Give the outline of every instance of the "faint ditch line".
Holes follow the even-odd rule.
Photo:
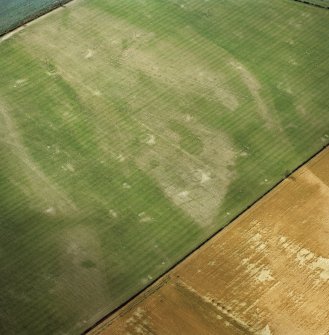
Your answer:
[[[181,280],[176,280],[176,286],[182,294],[191,294],[198,300],[207,305],[211,308],[217,312],[214,313],[219,313],[222,318],[226,321],[230,323],[233,327],[243,332],[243,334],[250,335],[255,334],[255,330],[251,328],[241,320],[240,320],[231,313],[227,311],[225,307],[224,307],[218,302],[214,301],[211,298],[202,296],[199,292],[190,286],[185,283]]]
[[[262,87],[260,82],[258,80],[244,65],[237,61],[233,59],[230,63],[232,66],[239,74],[243,83],[245,84],[253,98],[255,99],[256,104],[258,107],[260,116],[264,119],[268,127],[276,126],[276,128],[280,128],[276,121],[271,117],[268,107],[264,100],[261,96],[260,92]]]
[[[60,206],[61,208],[65,207],[69,207],[70,209],[77,210],[76,206],[74,204],[63,192],[59,190],[57,186],[53,184],[40,168],[34,163],[26,149],[26,147],[22,144],[13,121],[6,111],[0,107],[0,113],[4,121],[4,132],[8,132],[6,133],[8,140],[2,139],[0,140],[13,148],[12,152],[17,158],[23,162],[24,166],[30,169],[34,174],[36,180],[41,182],[48,187],[53,194],[47,194],[47,196],[54,197],[52,200],[56,203],[58,199],[61,203]]]

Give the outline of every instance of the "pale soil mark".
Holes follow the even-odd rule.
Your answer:
[[[25,78],[21,78],[23,79],[19,79],[15,81],[15,83],[13,87],[15,88],[23,86],[27,83],[28,80]]]
[[[317,284],[319,283],[318,278],[325,281],[329,280],[329,259],[318,255],[310,250],[302,247],[302,245],[298,244],[293,241],[289,240],[282,236],[279,242],[281,247],[293,257],[294,257],[299,268],[303,269],[308,269],[314,278],[314,283]]]
[[[266,121],[268,127],[278,126],[277,122],[273,118],[265,102],[262,97],[260,92],[262,88],[261,85],[255,76],[242,64],[236,60],[232,60],[230,63],[234,69],[238,71],[242,80],[249,90],[255,101],[257,105],[257,110],[262,118]]]
[[[256,333],[256,335],[272,335],[272,333],[270,329],[269,325],[266,325],[263,329]]]
[[[94,50],[88,49],[86,54],[84,58],[87,59],[93,58],[92,57],[94,53],[93,51]]]
[[[206,164],[201,160],[197,158],[179,146],[174,143],[169,139],[159,133],[155,132],[154,129],[144,123],[140,121],[136,118],[134,118],[135,121],[143,127],[153,133],[156,134],[157,137],[161,139],[175,149],[179,151],[184,155],[186,156],[191,160],[201,166],[202,166],[207,169],[208,167],[208,165]]]
[[[148,145],[154,145],[156,144],[156,140],[154,135],[152,134],[148,134],[146,142]]]
[[[233,173],[227,167],[234,164],[235,154],[233,148],[225,135],[211,132],[201,124],[197,122],[189,122],[189,128],[202,140],[203,146],[202,153],[193,155],[180,146],[180,136],[170,130],[167,125],[167,120],[160,120],[154,116],[152,128],[146,122],[136,118],[133,119],[149,132],[155,134],[158,140],[157,144],[153,146],[145,146],[137,158],[137,164],[157,181],[166,195],[172,200],[174,204],[182,209],[201,226],[206,226],[211,224],[225,195]],[[153,161],[157,162],[156,166],[150,169]],[[145,116],[140,115],[140,118],[145,119]]]
[[[109,211],[109,215],[114,218],[117,218],[118,216],[117,212],[115,210],[111,209]]]

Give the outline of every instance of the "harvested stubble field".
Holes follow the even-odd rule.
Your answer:
[[[329,147],[327,149],[288,178],[223,231],[218,234],[152,286],[92,331],[88,335],[121,335],[125,334],[182,335],[198,334],[211,335],[327,335],[329,327],[329,247],[328,243],[329,235]]]
[[[0,334],[78,334],[147,285],[234,217],[281,179],[329,141],[328,93],[329,11],[286,0],[210,1],[147,0],[143,1],[78,0],[34,22],[10,37],[6,36],[0,42],[0,158],[0,269]]]

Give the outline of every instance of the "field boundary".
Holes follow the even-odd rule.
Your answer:
[[[328,142],[312,155],[288,173],[268,190],[259,197],[239,213],[230,220],[225,226],[220,228],[213,233],[206,239],[181,259],[169,268],[160,276],[152,281],[145,287],[132,296],[126,301],[120,305],[112,311],[108,313],[90,327],[80,334],[83,335],[87,335],[98,327],[108,319],[120,312],[120,310],[131,305],[136,298],[144,293],[145,293],[145,297],[141,298],[143,300],[169,280],[170,272],[194,253],[203,247],[207,243],[212,239],[219,233],[230,226],[237,219],[245,214],[250,208],[254,206],[265,197],[270,193],[275,190],[278,186],[286,180],[292,177],[291,175],[308,163],[325,150],[329,147],[329,142]],[[298,0],[292,0],[295,1],[300,1]],[[152,286],[154,287],[152,290]]]
[[[319,264],[328,253],[325,235],[329,217],[325,206],[329,195],[321,190],[328,188],[329,182],[326,173],[329,160],[329,148],[326,148],[305,164],[274,190],[231,225],[229,229],[217,235],[205,245],[180,264],[166,277],[157,281],[149,291],[145,292],[93,330],[88,335],[125,334],[130,331],[136,335],[139,329],[161,334],[164,327],[168,327],[166,333],[181,334],[181,329],[189,329],[189,334],[196,324],[200,334],[222,334],[221,328],[231,327],[232,332],[224,331],[223,334],[269,334],[276,331],[282,317],[287,315],[288,319],[307,321],[303,327],[312,333],[312,321],[303,312],[302,304],[295,302],[293,297],[286,294],[287,282],[295,282],[297,270],[303,267],[304,280],[296,285],[296,292],[305,293],[304,303],[317,311],[319,300],[325,309],[329,291],[324,292],[315,284],[319,280],[327,280],[322,271],[326,269]],[[273,313],[272,305],[267,295],[273,288],[272,296],[281,296],[280,304],[276,305],[277,313]],[[324,315],[315,333],[327,334],[328,323]],[[312,261],[303,263],[301,254],[308,252]],[[282,311],[281,300],[295,307]],[[313,227],[304,223],[313,219],[317,227]],[[290,323],[285,323],[286,330],[289,334]],[[280,259],[279,263],[270,261],[276,257]],[[307,281],[312,276],[313,286]],[[296,231],[300,236],[295,240]],[[317,240],[317,232],[322,236]],[[241,302],[231,304],[232,300]],[[317,248],[321,244],[325,249]],[[250,312],[251,308],[258,313]],[[312,286],[312,294],[308,291]],[[244,293],[240,296],[241,288]],[[320,243],[312,244],[316,240]],[[305,222],[300,217],[305,217]],[[313,213],[314,208],[318,209]]]
[[[67,4],[73,1],[74,0],[59,0],[41,10],[36,13],[29,15],[24,19],[17,22],[17,23],[13,24],[3,31],[1,32],[0,30],[0,38],[8,34],[13,32],[17,29],[18,29],[39,18],[59,8],[63,7]]]
[[[67,4],[74,1],[75,0],[58,0],[58,1],[35,14],[30,15],[28,16],[24,19],[19,21],[3,31],[1,32],[0,30],[0,38],[14,31],[43,16],[59,8],[63,7]],[[328,6],[323,6],[319,4],[314,3],[310,1],[304,0],[292,0],[292,1],[310,6],[317,7],[317,8],[329,10],[329,4],[328,2]]]
[[[292,1],[304,4],[306,5],[315,7],[323,9],[329,10],[329,4],[328,2],[328,6],[323,6],[319,4],[311,2],[312,1],[302,0],[292,0]]]

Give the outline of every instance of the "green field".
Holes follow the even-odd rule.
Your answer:
[[[248,206],[292,170],[329,142],[329,11],[286,0],[269,1],[265,0],[165,0],[122,1],[110,0],[79,0],[36,21],[0,44],[0,270],[0,334],[78,334],[144,287]]]

